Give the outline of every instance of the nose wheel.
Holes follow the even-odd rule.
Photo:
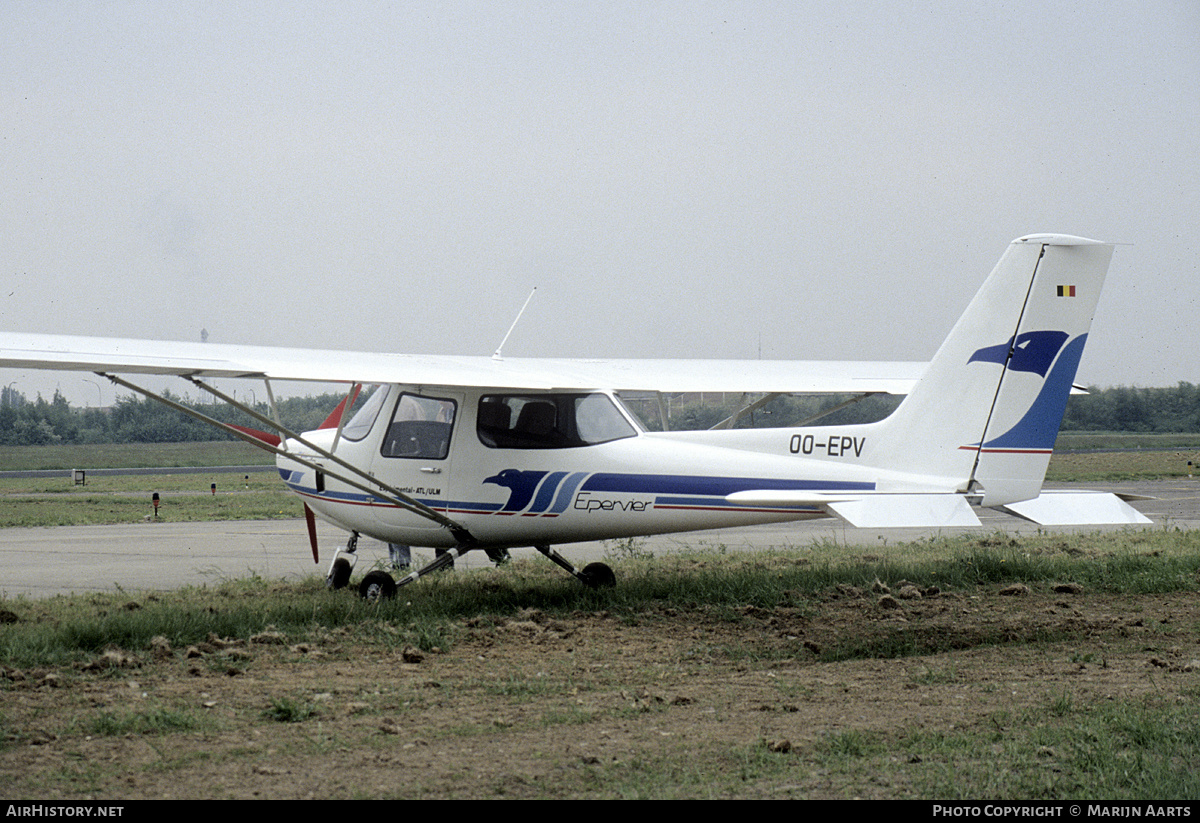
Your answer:
[[[334,590],[342,589],[348,585],[353,568],[357,560],[356,550],[359,534],[353,531],[345,547],[336,553],[327,572],[326,583],[327,588]]]
[[[348,584],[350,579],[352,569],[350,563],[343,558],[336,558],[327,574],[326,583],[327,588],[334,590],[345,588]]]
[[[616,579],[614,571],[605,563],[595,562],[585,566],[578,576],[585,586],[596,589],[603,588],[612,588],[616,586]]]

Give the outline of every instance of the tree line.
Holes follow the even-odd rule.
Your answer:
[[[75,408],[57,391],[49,402],[40,395],[32,401],[12,387],[0,388],[0,445],[28,445],[114,443],[142,443],[234,440],[234,436],[151,399],[139,396],[120,397],[109,409]],[[316,429],[345,396],[338,394],[322,394],[317,396],[280,399],[276,404],[282,423],[297,432]],[[224,403],[199,401],[165,392],[168,399],[223,422],[258,429],[268,428],[248,415]],[[266,403],[249,404],[260,414],[272,416]]]
[[[108,409],[75,408],[58,392],[48,401],[39,395],[32,401],[11,386],[0,388],[0,445],[35,445],[81,443],[181,442],[235,439],[230,435],[146,397],[124,396]],[[1159,433],[1200,432],[1200,386],[1182,382],[1171,388],[1090,388],[1088,395],[1074,395],[1069,399],[1062,427],[1063,431],[1100,431]],[[781,396],[740,420],[737,427],[781,427],[797,425],[849,400],[850,396]],[[746,402],[735,395],[673,398],[669,398],[669,427],[674,430],[708,429],[731,415]],[[344,396],[328,392],[317,396],[284,398],[276,403],[282,423],[296,431],[315,430]],[[874,422],[891,414],[902,398],[879,394],[819,418],[822,425]],[[255,428],[266,428],[248,415],[228,405],[166,394],[174,401],[224,422]],[[650,430],[661,429],[657,399],[630,397],[626,402]],[[270,416],[266,403],[255,403],[255,411]]]

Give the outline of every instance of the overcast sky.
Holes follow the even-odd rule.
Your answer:
[[[197,340],[326,348],[488,355],[534,286],[538,293],[505,349],[505,355],[810,359],[928,359],[1012,238],[1035,232],[1060,232],[1131,244],[1118,247],[1078,377],[1090,384],[1161,386],[1200,381],[1200,6],[1196,0],[1100,2],[575,3],[13,2],[0,4],[0,326],[7,330]],[[0,372],[0,381],[31,395],[60,387],[72,402],[110,404],[114,394],[72,375]]]

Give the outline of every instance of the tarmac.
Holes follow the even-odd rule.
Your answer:
[[[346,542],[346,533],[320,521],[317,526],[322,563],[313,564],[303,519],[266,521],[172,522],[139,522],[127,525],[0,529],[0,598],[41,598],[68,593],[169,590],[185,586],[213,586],[224,581],[254,575],[269,579],[296,580],[316,575],[324,577],[335,550]],[[880,547],[937,535],[973,533],[1061,533],[1119,529],[1197,528],[1200,524],[1200,479],[1181,478],[1172,480],[1090,484],[1072,483],[1069,488],[1125,492],[1154,498],[1132,503],[1154,523],[1140,526],[1086,526],[1049,528],[987,509],[977,510],[982,526],[956,529],[856,529],[837,519],[829,519],[637,538],[638,550],[660,553],[705,547],[733,551],[791,547],[818,547],[824,542]],[[579,567],[614,552],[613,541],[557,546],[558,551]],[[387,545],[363,537],[359,543],[355,580],[376,563],[387,558]],[[457,561],[459,571],[491,566],[483,552],[472,552]],[[433,559],[431,550],[413,549],[415,563]],[[533,549],[517,549],[513,555],[537,555]],[[1046,488],[1067,488],[1067,484],[1046,484]]]

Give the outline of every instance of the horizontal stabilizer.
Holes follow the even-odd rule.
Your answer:
[[[974,526],[981,524],[962,495],[942,493],[892,493],[843,495],[791,490],[738,491],[725,497],[728,502],[737,504],[781,507],[786,506],[819,506],[845,520],[852,526],[864,528]]]
[[[889,528],[912,527],[931,528],[956,526],[979,526],[980,522],[965,499],[961,495],[941,493],[937,494],[882,494],[863,497],[857,500],[831,504],[829,509],[855,527],[864,528]]]
[[[1151,521],[1115,494],[1104,492],[1082,491],[1043,491],[1036,499],[1004,505],[997,508],[1042,525],[1094,525],[1117,524],[1149,524]]]

